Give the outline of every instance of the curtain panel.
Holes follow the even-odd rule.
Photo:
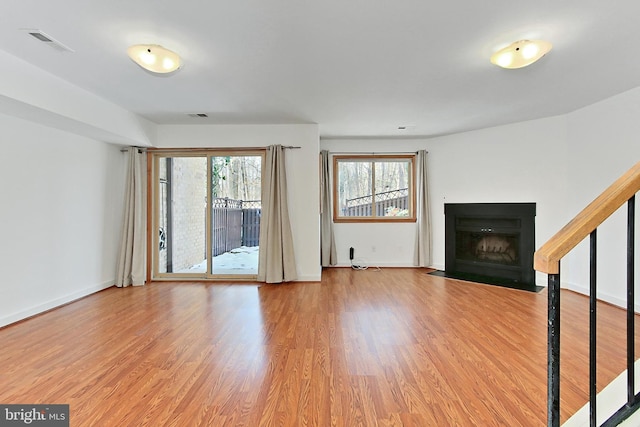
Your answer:
[[[324,267],[332,266],[337,264],[337,252],[335,242],[332,217],[331,192],[330,172],[329,161],[329,152],[325,150],[320,151],[321,173],[321,204],[320,208],[321,220],[321,266]]]
[[[262,210],[260,228],[260,244],[257,280],[268,283],[279,283],[297,280],[296,264],[288,210],[286,176],[284,150],[281,145],[273,145],[268,147],[266,155],[266,161],[263,185]]]
[[[416,163],[417,181],[416,232],[414,258],[414,265],[420,267],[429,267],[432,263],[432,240],[430,210],[427,159],[428,155],[426,150],[420,150],[417,154]]]
[[[146,181],[146,155],[142,153],[135,147],[128,147],[128,162],[125,192],[124,221],[121,236],[121,245],[117,265],[116,287],[134,286],[140,286],[145,284],[146,276],[146,193],[147,186]]]

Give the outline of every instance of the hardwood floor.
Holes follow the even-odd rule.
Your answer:
[[[71,425],[78,426],[543,426],[546,422],[546,291],[533,293],[436,277],[416,269],[353,270],[331,269],[324,271],[322,282],[276,285],[177,283],[155,283],[139,288],[112,288],[36,317],[0,330],[0,403],[70,403]],[[588,299],[564,290],[562,297],[562,420],[582,406],[588,400]],[[625,369],[624,311],[606,304],[599,304],[599,388],[603,387]]]

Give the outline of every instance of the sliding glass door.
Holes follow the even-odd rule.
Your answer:
[[[187,278],[199,279],[208,278],[255,278],[257,274],[261,204],[261,180],[264,152],[226,152],[217,150],[198,152],[166,152],[153,154],[153,224],[157,231],[153,236],[153,277],[170,279]]]

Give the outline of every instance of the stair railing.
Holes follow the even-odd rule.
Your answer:
[[[586,237],[590,236],[590,369],[589,405],[590,426],[596,427],[596,314],[597,289],[596,276],[597,244],[597,227],[622,206],[627,203],[627,353],[627,402],[606,420],[601,426],[615,426],[627,418],[640,407],[640,393],[635,394],[634,373],[635,356],[634,351],[634,276],[635,194],[640,191],[640,161],[617,180],[539,249],[534,256],[534,270],[548,274],[548,386],[547,419],[548,427],[560,427],[560,260]]]

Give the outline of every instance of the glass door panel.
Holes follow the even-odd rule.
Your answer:
[[[158,184],[157,188],[158,198],[158,211],[157,215],[158,229],[158,273],[197,274],[202,275],[207,273],[206,239],[207,187],[207,157],[160,157],[157,164],[158,168]]]
[[[257,276],[261,204],[261,177],[263,155],[248,155],[210,156],[211,184],[211,251],[212,257],[211,274],[215,276]]]

